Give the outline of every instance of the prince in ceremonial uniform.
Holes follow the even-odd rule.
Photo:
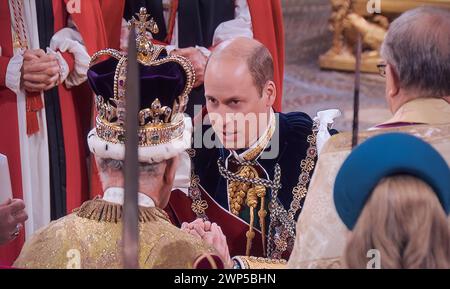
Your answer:
[[[318,150],[316,140],[320,124],[302,112],[295,112],[286,114],[273,112],[272,106],[276,97],[276,88],[273,79],[274,71],[273,60],[267,48],[256,40],[245,38],[237,38],[221,44],[216,48],[208,62],[205,74],[205,88],[207,116],[209,123],[194,132],[194,149],[189,152],[192,159],[192,175],[189,189],[184,191],[191,200],[187,202],[183,191],[183,184],[177,182],[181,190],[175,191],[169,204],[169,209],[179,224],[199,218],[217,223],[226,235],[231,255],[262,256],[274,259],[288,258],[292,248],[295,235],[295,224],[306,196],[311,174],[314,169]],[[179,173],[178,178],[190,175]],[[324,130],[328,133],[326,124]]]

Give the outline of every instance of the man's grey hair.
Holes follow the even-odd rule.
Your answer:
[[[109,170],[114,171],[124,171],[124,161],[122,160],[108,159],[99,159],[99,166],[101,171],[104,172]],[[139,165],[139,171],[150,175],[153,176],[159,175],[160,171],[159,168],[162,163],[163,162],[155,163],[148,163],[140,162]]]
[[[429,6],[427,7],[421,7],[405,12],[391,24],[381,49],[381,55],[394,69],[399,78],[400,84],[402,88],[416,91],[420,97],[441,97],[450,95],[450,10],[447,10]]]

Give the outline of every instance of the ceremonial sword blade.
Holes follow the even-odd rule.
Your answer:
[[[127,70],[125,107],[126,111],[125,122],[125,164],[124,168],[125,188],[125,192],[123,208],[123,254],[124,268],[131,269],[139,268],[138,260],[139,252],[138,203],[139,165],[138,158],[138,115],[140,104],[139,70],[137,60],[136,38],[134,25],[133,24],[129,34],[128,51],[128,62]]]

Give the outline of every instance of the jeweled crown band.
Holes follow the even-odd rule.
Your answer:
[[[138,145],[142,147],[149,146],[154,146],[170,142],[174,140],[182,137],[185,126],[182,114],[177,122],[173,124],[169,124],[161,123],[157,125],[153,124],[146,127],[139,127],[138,132],[139,141]],[[125,131],[124,127],[115,125],[105,121],[102,118],[96,117],[96,132],[99,137],[106,141],[114,144],[118,143],[123,144],[125,143]]]

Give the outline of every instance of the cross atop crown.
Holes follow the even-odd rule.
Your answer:
[[[135,26],[138,30],[138,35],[145,35],[147,30],[149,30],[152,34],[156,34],[160,31],[156,23],[153,18],[147,21],[147,20],[150,16],[151,15],[147,13],[147,11],[145,7],[141,7],[139,13],[136,13],[137,19],[134,16],[130,21],[130,23]]]
[[[147,12],[146,7],[141,7],[139,13],[135,13],[138,18],[133,17],[129,23],[129,28],[131,29],[134,27],[137,31],[137,36],[136,40],[138,53],[138,58],[144,62],[148,60],[154,52],[153,45],[150,40],[147,36],[147,30],[154,34],[158,33],[159,29],[156,23],[152,17],[150,20],[146,20],[151,16]]]

